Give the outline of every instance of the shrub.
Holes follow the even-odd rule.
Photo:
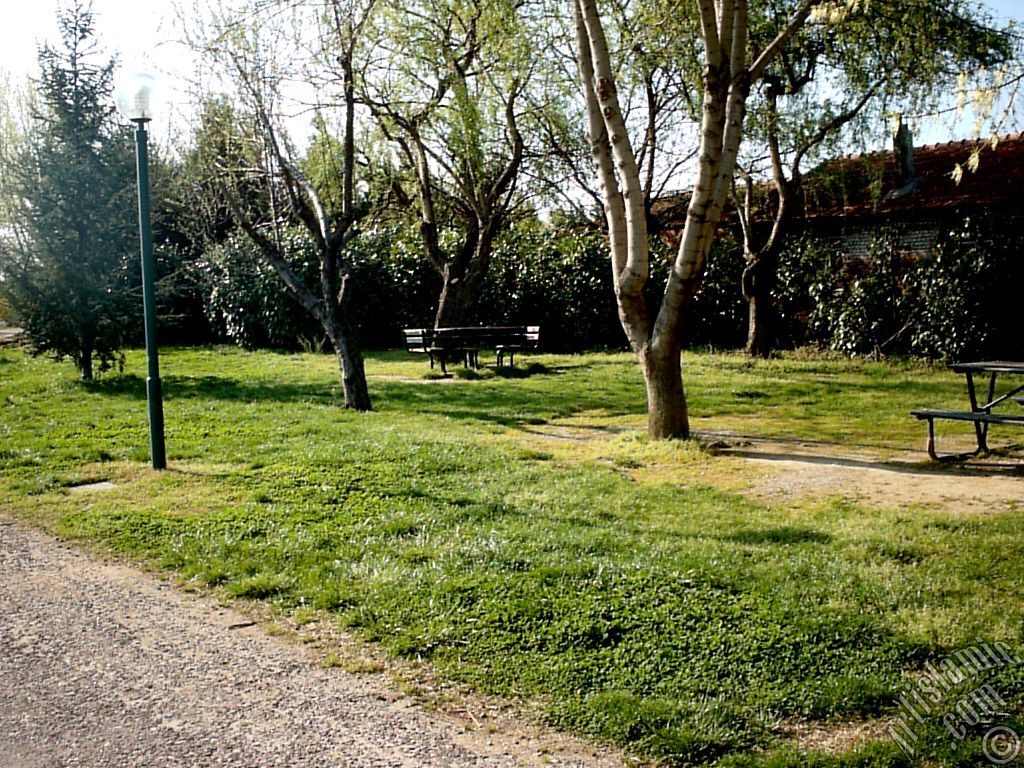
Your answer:
[[[623,348],[626,339],[617,317],[606,241],[603,233],[582,227],[568,227],[555,231],[535,218],[520,221],[496,244],[491,266],[473,321],[491,325],[518,324],[538,324],[542,326],[542,345],[545,350],[565,352],[594,348]]]
[[[870,242],[868,259],[861,263],[848,261],[844,268],[832,274],[841,282],[831,292],[832,301],[819,305],[818,311],[823,325],[829,329],[831,348],[849,355],[869,354],[874,355],[905,353],[909,348],[909,334],[918,299],[913,280],[913,263],[902,251],[900,233],[895,230],[883,230]]]
[[[958,226],[940,237],[934,252],[917,265],[914,276],[919,299],[912,325],[910,349],[916,355],[943,359],[1001,357],[1020,359],[1024,351],[1024,343],[1019,334],[1007,332],[1019,325],[1017,306],[1019,287],[1024,279],[1024,265],[1020,259],[1024,238],[1006,228],[1001,232],[990,218],[967,218]]]
[[[696,298],[685,344],[692,346],[706,346],[731,349],[743,347],[746,337],[748,306],[742,295],[742,276],[745,266],[742,248],[731,236],[716,238],[712,245],[700,291]]]
[[[1018,257],[1023,239],[990,219],[965,218],[948,231],[941,233],[933,251],[923,256],[910,255],[903,250],[900,230],[882,230],[869,246],[869,258],[864,261],[844,261],[821,248],[799,244],[790,251],[795,254],[783,283],[789,296],[797,297],[804,286],[798,272],[815,275],[806,285],[812,306],[807,315],[806,339],[850,355],[911,355],[937,359],[1000,357],[1019,358],[1024,351],[1024,341],[1008,330],[1015,327],[1016,290],[1024,276],[1024,266]]]
[[[272,267],[259,253],[257,248],[241,233],[235,233],[210,248],[192,265],[204,295],[204,309],[207,320],[214,335],[250,349],[262,347],[297,348],[302,338],[315,339],[322,335],[319,324],[285,293],[280,279]],[[293,265],[302,275],[311,275],[318,263],[312,253],[303,259],[303,243],[295,237],[296,258],[291,259]]]

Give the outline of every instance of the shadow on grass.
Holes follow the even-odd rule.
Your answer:
[[[829,544],[832,540],[832,536],[819,531],[789,526],[745,530],[717,538],[723,541],[729,541],[741,544],[762,545],[794,545],[806,543]]]
[[[736,449],[726,449],[720,451],[722,455],[773,462],[793,462],[826,466],[837,466],[856,469],[865,469],[896,474],[945,476],[954,475],[969,477],[1001,476],[1024,477],[1024,464],[1010,462],[965,464],[974,454],[955,460],[945,461],[940,464],[928,463],[898,463],[841,457],[824,454],[791,453]],[[850,446],[836,443],[837,448],[849,448]]]
[[[583,378],[568,382],[550,369],[531,374],[529,369],[517,369],[514,375],[503,369],[498,376],[484,380],[413,380],[409,381],[371,380],[370,389],[375,409],[380,411],[441,416],[462,421],[490,423],[508,427],[525,427],[587,410],[599,410],[611,416],[642,413],[642,402],[632,409],[623,404],[629,401],[616,388],[609,392],[603,387],[587,387]],[[291,403],[343,407],[344,399],[340,382],[293,383],[255,380],[250,383],[227,376],[206,375],[194,376],[171,375],[162,378],[164,401],[190,399],[250,403]],[[87,391],[104,396],[145,400],[146,380],[137,374],[123,374],[81,384]]]
[[[200,377],[172,375],[161,378],[164,398],[210,399],[243,402],[269,401],[285,403],[299,402],[343,405],[339,384],[327,387],[308,384],[287,384],[268,382],[243,383],[233,379],[209,375]],[[146,382],[144,378],[135,374],[124,374],[81,384],[90,392],[111,396],[122,396],[138,399],[146,399]]]

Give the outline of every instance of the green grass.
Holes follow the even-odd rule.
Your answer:
[[[429,380],[424,362],[398,353],[370,354],[367,365],[376,412],[360,415],[343,410],[333,358],[214,349],[165,351],[163,358],[169,472],[149,472],[143,357],[130,353],[126,373],[83,386],[71,367],[0,351],[0,506],[63,533],[111,548],[232,595],[301,610],[319,609],[395,654],[428,661],[443,675],[490,693],[542,701],[552,723],[677,765],[768,766],[899,766],[907,763],[895,745],[885,739],[846,754],[806,753],[784,739],[782,724],[802,719],[834,724],[895,714],[897,691],[910,673],[979,637],[1020,647],[1024,624],[1021,510],[972,517],[924,509],[870,508],[829,496],[792,505],[768,505],[731,490],[721,459],[693,444],[651,443],[643,437],[643,389],[635,362],[627,355],[540,357],[528,374]],[[710,354],[685,356],[684,367],[695,427],[871,448],[882,455],[921,445],[924,428],[907,414],[912,407],[958,405],[964,397],[959,378],[926,366],[793,358],[764,361]],[[979,765],[980,731],[954,752],[940,726],[922,726],[923,749],[935,765]],[[601,435],[585,444],[543,441],[534,433],[555,422]],[[996,688],[1017,703],[1024,687],[1019,673],[1003,670]],[[103,478],[117,483],[117,492],[71,493],[68,487]]]

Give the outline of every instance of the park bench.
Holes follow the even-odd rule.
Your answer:
[[[406,351],[415,354],[427,354],[432,369],[437,362],[443,373],[447,375],[447,363],[460,362],[467,367],[479,368],[479,352],[484,349],[496,352],[496,366],[504,366],[506,355],[510,366],[514,365],[515,356],[518,352],[537,350],[540,339],[540,326],[476,326],[470,327],[436,328],[411,328],[403,329]]]
[[[1005,361],[961,362],[951,365],[952,370],[965,374],[971,410],[954,410],[927,408],[912,410],[911,414],[920,420],[926,420],[928,424],[928,440],[927,449],[929,457],[934,460],[940,460],[936,450],[935,429],[934,422],[938,419],[967,422],[974,424],[977,443],[975,454],[988,453],[987,439],[988,429],[991,424],[1024,426],[1024,414],[1002,412],[993,414],[992,409],[1011,400],[1024,405],[1017,395],[1024,389],[1024,385],[1015,386],[1001,396],[996,397],[996,382],[998,374],[1011,375],[1024,375],[1024,363]],[[974,379],[974,373],[989,374],[987,397],[980,403]]]

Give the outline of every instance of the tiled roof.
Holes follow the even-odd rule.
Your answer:
[[[915,148],[914,158],[916,186],[910,193],[896,197],[886,196],[898,186],[896,159],[891,151],[828,161],[806,174],[808,196],[807,209],[809,217],[911,216],[965,208],[1024,209],[1024,133],[1000,138],[994,148],[989,140],[952,142]],[[981,147],[979,166],[975,172],[966,169],[972,150]],[[958,184],[952,175],[958,163],[965,170]]]

